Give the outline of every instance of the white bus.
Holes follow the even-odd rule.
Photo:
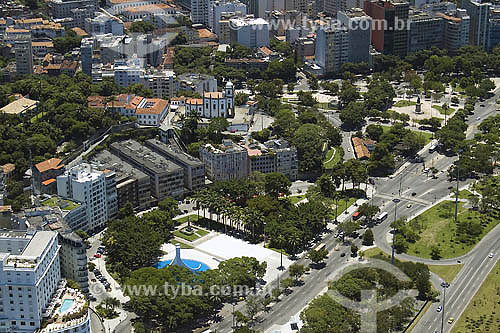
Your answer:
[[[379,223],[383,221],[387,218],[388,214],[387,212],[382,212],[382,213],[378,215],[376,221],[377,219],[378,224]]]
[[[319,244],[314,250],[316,251],[319,251],[325,248],[326,244],[324,243]]]
[[[432,153],[436,151],[438,147],[438,143],[437,141],[433,141],[430,147],[429,148],[429,153]]]

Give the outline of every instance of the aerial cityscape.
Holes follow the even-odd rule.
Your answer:
[[[15,333],[356,333],[471,333],[500,332],[500,29],[500,2],[482,0],[67,0],[0,0],[0,332]]]

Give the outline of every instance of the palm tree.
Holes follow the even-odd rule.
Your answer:
[[[289,236],[288,241],[293,249],[293,255],[295,258],[297,246],[300,244],[301,240],[300,236],[299,236],[298,232],[294,232]]]
[[[280,248],[280,265],[279,269],[282,270],[283,270],[284,266],[283,268],[283,247],[285,243],[285,239],[283,235],[280,234],[277,239],[277,242]]]

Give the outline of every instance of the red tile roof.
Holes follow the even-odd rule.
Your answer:
[[[61,168],[64,167],[64,164],[61,164],[62,160],[57,158],[51,158],[51,159],[41,162],[35,165],[36,169],[41,173],[52,169],[56,170]]]

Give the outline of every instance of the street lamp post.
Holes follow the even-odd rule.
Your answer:
[[[442,311],[441,328],[441,333],[444,333],[444,325],[445,307],[445,296],[446,290],[450,285],[450,284],[446,282],[442,282],[441,285],[443,288],[443,294]]]
[[[391,262],[393,266],[394,264],[394,260],[395,250],[394,245],[396,238],[397,229],[395,228],[393,228],[393,233],[394,231],[392,245],[392,249]],[[396,198],[392,200],[395,204],[394,217],[394,223],[397,219],[397,205],[400,201],[401,200]]]
[[[459,150],[458,151],[458,155],[457,172],[456,178],[457,180],[456,189],[455,208],[455,222],[457,222],[458,214],[458,206],[459,188],[459,169],[460,159],[462,151],[461,149]]]

